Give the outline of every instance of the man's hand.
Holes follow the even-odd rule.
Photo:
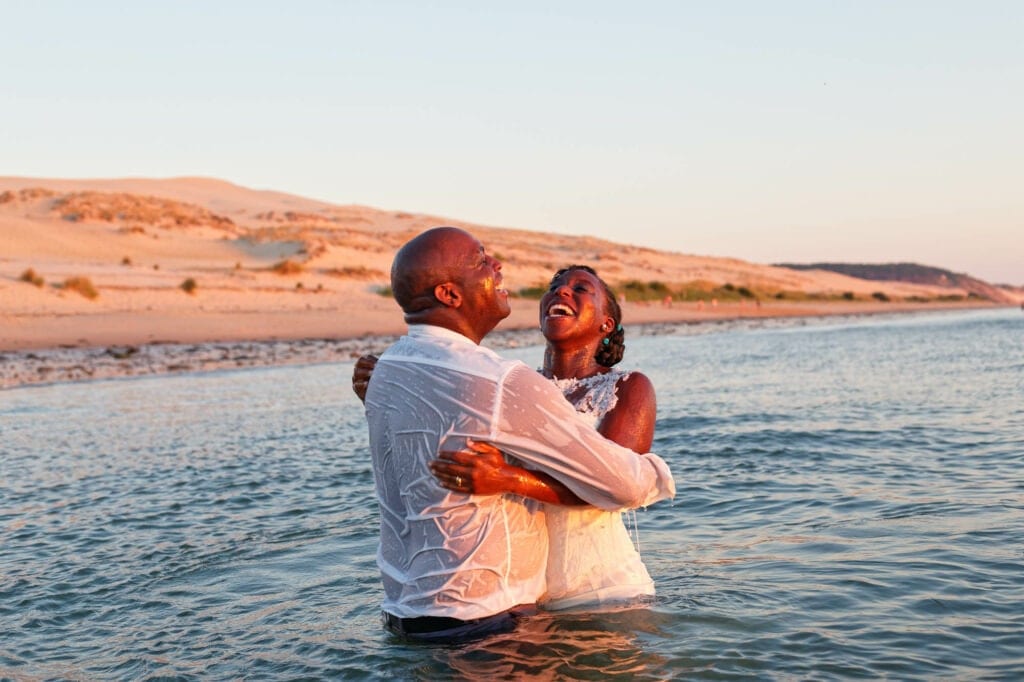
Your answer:
[[[376,355],[363,355],[357,361],[354,368],[352,378],[352,388],[357,397],[364,403],[369,382],[378,359]]]

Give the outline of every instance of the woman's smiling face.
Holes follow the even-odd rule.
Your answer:
[[[542,297],[540,303],[540,327],[547,341],[574,338],[595,340],[603,337],[614,322],[607,312],[604,288],[597,276],[583,270],[573,269],[563,273],[553,280],[549,289]]]

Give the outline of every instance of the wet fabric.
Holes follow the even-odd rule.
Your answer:
[[[609,510],[642,506],[675,495],[674,483],[665,461],[653,454],[639,455],[600,436],[550,382],[519,361],[507,360],[454,332],[433,326],[415,325],[379,358],[365,401],[381,520],[381,542],[377,556],[385,594],[383,609],[397,617],[444,616],[467,620],[480,618],[534,602],[544,594],[547,535],[543,507],[516,496],[470,496],[445,490],[435,481],[427,465],[442,447],[461,448],[467,437],[490,442],[530,468],[552,474],[588,503]]]
[[[545,505],[548,526],[549,550],[546,574],[548,591],[541,603],[546,610],[554,610],[630,602],[655,595],[654,584],[623,521],[622,512],[551,505]],[[553,381],[582,416],[596,427],[602,418],[616,406],[619,381],[629,381],[629,373],[617,370],[581,379],[570,379]]]

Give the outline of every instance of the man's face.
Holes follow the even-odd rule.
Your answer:
[[[467,246],[466,257],[463,261],[462,274],[462,285],[464,300],[468,312],[482,323],[491,325],[488,330],[510,314],[509,293],[502,287],[503,279],[501,263],[491,255],[487,254],[482,244],[474,238],[471,238],[472,244]]]

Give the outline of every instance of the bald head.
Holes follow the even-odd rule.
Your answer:
[[[415,237],[400,248],[392,264],[391,281],[394,298],[403,310],[406,322],[410,324],[432,324],[457,331],[478,343],[499,322],[509,315],[508,292],[502,288],[501,263],[487,254],[479,241],[465,230],[445,226],[431,229]]]
[[[441,304],[435,297],[435,287],[441,283],[458,279],[459,272],[466,262],[466,254],[473,254],[479,246],[477,240],[463,230],[452,227],[437,227],[422,233],[403,245],[395,256],[391,272],[391,282],[394,298],[406,314],[421,312]]]

